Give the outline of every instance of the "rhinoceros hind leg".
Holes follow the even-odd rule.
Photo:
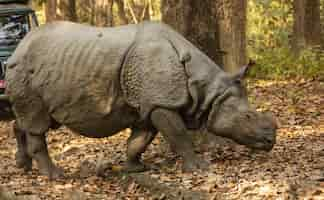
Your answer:
[[[182,156],[184,162],[183,165],[183,172],[191,172],[198,169],[208,169],[208,163],[197,156],[194,152],[194,147],[191,141],[186,132],[186,128],[182,119],[176,112],[165,109],[157,109],[152,112],[151,117],[152,122],[156,129],[160,131],[161,133],[169,143],[172,149],[176,151],[176,153]]]
[[[141,155],[146,149],[147,147],[152,141],[156,135],[157,134],[150,131],[148,131],[139,129],[136,129],[132,130],[132,133],[128,140],[127,145],[127,160],[126,165],[125,165],[123,170],[127,172],[142,172],[147,170],[148,168],[140,161]]]
[[[26,133],[20,129],[17,123],[18,122],[14,122],[13,127],[13,129],[15,136],[17,144],[16,161],[17,167],[20,168],[24,168],[25,172],[30,171],[32,168],[32,158],[28,155],[27,150]]]
[[[27,134],[27,140],[28,144],[27,149],[29,156],[36,160],[39,169],[42,174],[46,175],[51,179],[56,179],[62,177],[63,177],[63,170],[55,166],[55,164],[54,164],[49,156],[46,141],[45,134],[39,134],[35,135],[28,133]]]

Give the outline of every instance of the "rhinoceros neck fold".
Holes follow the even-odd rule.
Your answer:
[[[192,99],[192,103],[189,109],[187,109],[187,114],[186,114],[189,118],[191,122],[189,122],[197,125],[197,124],[202,125],[202,121],[207,118],[212,106],[214,102],[218,102],[222,97],[229,87],[227,83],[228,82],[226,78],[222,77],[222,74],[214,74],[215,79],[208,81],[208,79],[203,79],[202,77],[194,76],[190,76],[188,80],[188,85],[189,93]]]
[[[214,100],[223,94],[231,85],[231,79],[229,75],[224,72],[221,68],[205,55],[203,55],[198,49],[194,48],[190,52],[191,56],[191,60],[185,63],[185,68],[188,78],[188,90],[192,100],[192,104],[187,110],[187,115],[190,116],[199,121],[201,120],[202,116],[206,114],[210,108]]]

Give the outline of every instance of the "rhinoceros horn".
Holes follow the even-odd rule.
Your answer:
[[[233,79],[236,80],[240,81],[243,80],[251,67],[256,64],[255,61],[251,60],[248,61],[250,62],[246,65],[240,68],[239,72],[233,75]]]

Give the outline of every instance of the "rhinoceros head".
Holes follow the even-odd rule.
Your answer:
[[[249,104],[246,90],[242,83],[242,80],[249,66],[246,66],[237,74],[232,77],[233,83],[224,93],[213,101],[211,109],[208,116],[207,127],[208,131],[220,136],[226,137],[231,139],[238,143],[253,149],[258,149],[268,151],[272,149],[275,143],[277,126],[275,121],[271,114],[258,112],[253,108]]]

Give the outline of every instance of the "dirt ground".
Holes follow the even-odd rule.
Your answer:
[[[39,175],[37,167],[30,173],[26,174],[21,170],[16,168],[14,156],[16,151],[15,142],[11,128],[12,122],[0,122],[0,200],[2,195],[28,199],[108,199],[114,200],[125,199],[245,199],[270,199],[312,199],[317,200],[324,199],[324,83],[317,80],[294,79],[283,81],[248,81],[251,102],[260,110],[271,110],[277,118],[280,128],[278,132],[277,143],[270,153],[255,152],[226,140],[215,138],[211,139],[197,147],[197,152],[212,164],[209,170],[187,174],[181,172],[181,158],[173,154],[160,136],[156,139],[143,156],[144,160],[152,169],[144,173],[133,175],[124,175],[118,173],[119,166],[125,161],[126,140],[129,134],[129,129],[108,139],[91,139],[79,136],[64,128],[49,133],[48,138],[50,153],[55,162],[66,171],[66,178],[55,181],[49,181],[46,177]],[[96,176],[96,165],[98,161],[111,163],[111,168],[107,169],[104,177]]]

